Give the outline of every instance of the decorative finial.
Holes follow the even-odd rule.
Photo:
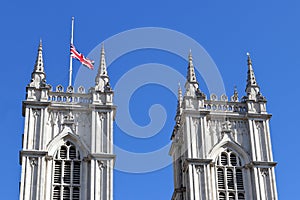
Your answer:
[[[247,53],[247,58],[248,56],[247,60],[248,66],[248,72],[247,83],[247,87],[250,86],[257,86],[256,79],[254,73],[254,71],[252,65],[252,61],[250,55],[250,53]]]
[[[104,48],[105,50],[104,45],[104,41],[101,45],[101,54],[105,54],[105,51]]]
[[[101,58],[100,63],[99,69],[100,71],[101,69],[100,74],[105,76],[107,75],[106,64],[105,54],[104,43],[102,43],[101,48],[101,55],[100,60]]]
[[[41,87],[45,87],[46,85],[46,79],[45,81],[46,75],[44,71],[43,53],[42,45],[42,41],[40,38],[38,49],[35,65],[34,64],[34,69],[31,75],[31,81],[29,84],[30,87],[40,88]]]
[[[191,50],[190,50],[188,58],[189,60],[188,68],[187,81],[190,83],[197,83],[196,76],[195,77],[195,72],[193,63],[193,59]]]
[[[252,64],[252,60],[249,53],[247,53],[248,58],[247,60],[248,68],[247,77],[247,81],[246,90],[245,90],[247,95],[245,99],[248,100],[252,100],[257,101],[259,96],[262,96],[260,97],[265,98],[261,95],[260,90],[260,89],[257,83],[253,68]]]
[[[43,60],[42,49],[43,51],[42,46],[42,39],[40,39],[38,48],[38,52],[35,65],[34,70],[36,72],[44,72],[44,65]]]
[[[100,62],[99,66],[98,71],[95,82],[96,82],[96,90],[103,91],[108,90],[106,89],[110,90],[109,82],[109,78],[108,76],[106,64],[105,53],[104,44],[102,43],[101,47]]]
[[[193,60],[192,55],[192,50],[190,48],[189,53],[189,57],[188,55],[189,61],[192,61]]]
[[[182,91],[180,82],[178,82],[178,100],[180,100],[181,102],[182,98]]]
[[[233,102],[237,102],[238,100],[238,94],[237,87],[235,84],[234,89],[234,93],[232,97],[231,97]]]
[[[248,56],[247,62],[248,60],[248,66],[253,64],[252,63],[251,57],[249,52],[247,52],[247,58]]]
[[[180,122],[181,115],[182,113],[182,102],[183,100],[181,86],[179,81],[178,83],[178,93],[177,108],[176,115],[175,119],[177,124],[181,123]]]

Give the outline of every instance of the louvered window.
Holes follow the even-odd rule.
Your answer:
[[[233,193],[229,193],[229,200],[235,200],[235,194]]]
[[[245,195],[243,179],[243,168],[241,164],[241,160],[239,156],[229,149],[227,149],[227,150],[221,153],[218,157],[216,163],[217,183],[216,181],[218,192],[218,200],[245,200]]]
[[[221,164],[225,166],[227,165],[228,157],[227,158],[227,153],[223,152],[221,155]]]
[[[53,185],[52,200],[80,200],[80,187],[81,167],[80,154],[78,150],[76,149],[75,145],[68,141],[59,148],[54,157],[53,166],[54,173],[53,180]]]
[[[60,187],[59,186],[55,186],[53,192],[53,200],[60,200]]]
[[[225,193],[221,192],[219,194],[219,200],[226,200],[226,196]]]
[[[245,200],[244,194],[243,193],[239,193],[238,196],[238,200]]]
[[[234,189],[234,182],[233,173],[232,169],[227,169],[227,183],[228,189]]]
[[[225,189],[225,186],[224,173],[223,169],[219,168],[217,171],[218,175],[218,188],[223,189]]]
[[[230,162],[232,166],[236,166],[237,164],[237,159],[235,154],[231,154],[230,157]]]
[[[241,169],[237,169],[236,171],[236,175],[237,189],[242,190],[244,189],[243,182],[243,177],[242,170]]]

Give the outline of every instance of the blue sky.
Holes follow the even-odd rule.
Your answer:
[[[298,145],[299,137],[298,124],[299,106],[293,102],[299,100],[300,44],[300,2],[295,0],[288,1],[241,1],[237,0],[221,1],[133,1],[56,1],[16,1],[3,1],[0,10],[0,34],[1,70],[1,118],[0,122],[2,159],[0,167],[0,183],[1,199],[18,199],[18,185],[20,178],[20,170],[18,153],[21,148],[21,136],[23,131],[22,102],[25,97],[25,86],[29,83],[36,56],[37,47],[39,39],[43,38],[44,57],[47,82],[53,86],[60,84],[68,85],[68,72],[70,28],[70,18],[75,15],[75,44],[80,51],[86,54],[103,41],[116,34],[131,29],[145,27],[161,27],[171,29],[186,34],[204,47],[216,64],[222,76],[228,96],[230,96],[236,84],[241,97],[244,93],[246,78],[246,52],[251,52],[256,76],[262,92],[268,98],[268,111],[273,114],[271,122],[271,135],[273,146],[274,160],[278,162],[276,174],[279,198],[284,200],[294,199],[298,194],[300,174],[298,168],[300,151]],[[142,127],[151,122],[147,112],[152,104],[161,104],[168,114],[166,123],[159,133],[149,139],[133,138],[123,133],[119,126],[115,125],[115,143],[128,151],[143,153],[156,150],[168,144],[172,130],[176,106],[176,96],[166,88],[156,84],[142,86],[132,96],[129,106],[133,120]],[[115,171],[115,191],[114,195],[116,200],[126,199],[130,200],[171,199],[173,185],[172,166],[148,173],[138,174]],[[187,64],[185,60],[168,52],[148,49],[131,52],[122,56],[109,66],[109,73],[113,87],[126,71],[145,63],[160,63],[171,66],[185,76]],[[198,73],[201,88],[207,93],[207,87]],[[75,72],[81,65],[74,61]],[[109,47],[105,51],[109,56]]]

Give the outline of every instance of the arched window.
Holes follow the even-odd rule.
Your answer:
[[[75,145],[68,141],[66,141],[57,151],[54,156],[53,171],[54,177],[53,175],[52,200],[80,200],[80,183],[81,165],[80,154],[78,150],[76,149]]]
[[[227,149],[219,155],[216,161],[216,170],[217,176],[216,174],[217,181],[216,179],[217,188],[218,200],[243,200],[245,199],[245,195],[243,173],[243,169],[240,157],[232,151],[229,149]]]

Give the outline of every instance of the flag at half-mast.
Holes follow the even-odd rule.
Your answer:
[[[72,43],[70,48],[71,56],[71,57],[76,59],[82,63],[83,65],[92,70],[94,69],[94,65],[93,67],[94,61],[87,58],[81,53],[80,52],[76,50],[75,46]]]

